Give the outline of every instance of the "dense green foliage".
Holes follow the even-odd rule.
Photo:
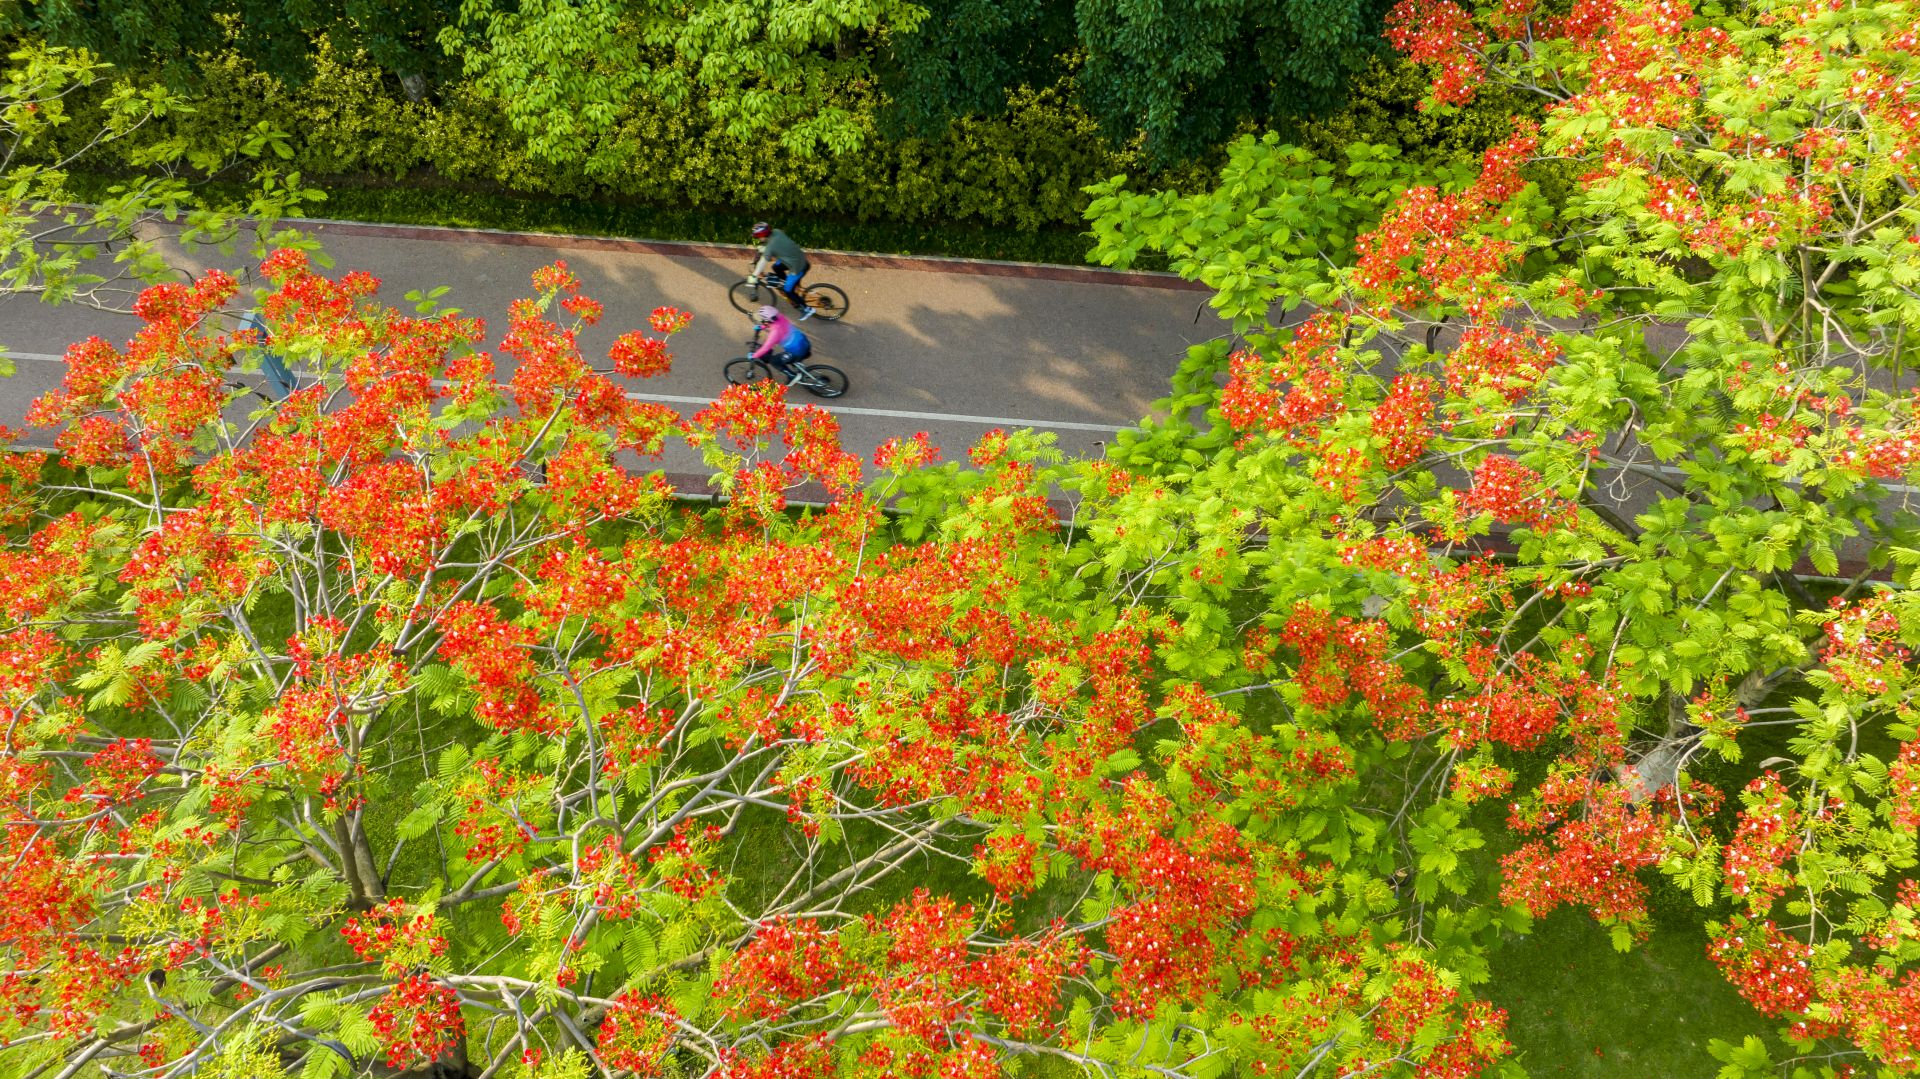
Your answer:
[[[442,30],[440,41],[462,57],[473,85],[497,102],[537,159],[559,162],[584,162],[590,173],[602,174],[623,164],[618,154],[607,155],[603,136],[619,127],[635,98],[683,109],[693,103],[735,140],[772,136],[787,153],[810,157],[820,148],[839,154],[860,146],[865,134],[856,89],[869,72],[872,54],[849,44],[856,34],[911,33],[926,11],[904,0],[797,0],[773,6],[746,0],[700,0],[690,3],[655,0],[462,0],[459,25]]]
[[[293,83],[271,75],[234,50],[206,58],[190,110],[174,109],[154,124],[181,147],[230,147],[263,124],[283,134],[288,164],[331,193],[332,215],[408,222],[707,240],[738,240],[741,220],[771,215],[795,225],[812,246],[1044,261],[1081,262],[1088,247],[1080,234],[1090,186],[1120,172],[1187,187],[1205,182],[1215,161],[1158,169],[1142,149],[1115,145],[1077,99],[1074,83],[1008,91],[998,113],[983,112],[927,129],[905,128],[835,158],[796,156],[769,140],[740,141],[706,111],[638,100],[628,105],[622,125],[576,161],[552,162],[538,156],[492,99],[464,83],[447,86],[429,100],[414,102],[366,56],[320,50],[306,79]],[[1409,162],[1438,169],[1475,153],[1500,132],[1501,102],[1478,106],[1444,121],[1416,109],[1422,88],[1415,72],[1383,63],[1354,108],[1301,130],[1307,144],[1329,160],[1340,160],[1349,141],[1395,145]],[[79,166],[117,177],[138,162],[117,144],[85,156]],[[874,132],[886,131],[884,99],[868,96],[863,116]],[[78,127],[54,137],[64,152],[80,150],[84,133]],[[954,66],[954,85],[975,85]]]
[[[310,79],[293,86],[264,73],[235,53],[210,60],[193,111],[165,117],[164,130],[188,145],[205,145],[264,122],[289,133],[290,163],[309,175],[388,180],[429,176],[450,182],[533,194],[615,201],[624,199],[691,210],[737,210],[739,215],[796,216],[906,222],[963,222],[1030,230],[1074,226],[1086,204],[1084,185],[1144,163],[1101,138],[1094,119],[1058,90],[1014,92],[1002,117],[957,120],[935,136],[873,141],[837,158],[797,157],[770,140],[740,141],[700,110],[638,101],[619,128],[582,160],[558,164],[541,160],[514,132],[492,101],[471,88],[450,88],[435,102],[414,104],[396,93],[364,59],[322,54]],[[128,163],[110,150],[97,161],[107,168]],[[607,172],[590,161],[620,161]]]
[[[1401,158],[1430,169],[1469,162],[1509,133],[1514,116],[1536,117],[1545,101],[1539,95],[1508,87],[1489,87],[1463,108],[1436,108],[1422,105],[1430,79],[1420,67],[1385,55],[1372,56],[1350,86],[1345,104],[1336,112],[1302,122],[1287,134],[1289,139],[1326,161],[1344,161],[1348,148],[1356,144],[1392,146]]]
[[[1285,125],[1330,114],[1379,55],[1384,0],[1230,0],[965,0],[933,9],[901,0],[809,0],[770,6],[731,0],[669,5],[651,0],[428,0],[400,5],[361,0],[116,0],[21,0],[6,28],[62,46],[87,49],[121,67],[156,67],[176,86],[194,86],[204,56],[231,49],[264,72],[295,83],[314,75],[318,37],[366,58],[381,74],[409,80],[410,97],[463,75],[498,104],[538,157],[559,163],[592,158],[638,99],[684,105],[695,100],[737,138],[771,134],[794,153],[847,153],[873,134],[864,96],[878,89],[888,101],[882,121],[930,135],[955,118],[1002,113],[1009,91],[1053,85],[1064,63],[1085,66],[1077,102],[1102,118],[1109,137],[1125,142],[1141,134],[1162,160],[1201,155],[1245,125]]]
[[[189,98],[166,117],[165,130],[187,148],[227,147],[263,122],[289,134],[290,165],[334,191],[389,184],[457,190],[468,207],[453,215],[511,228],[526,215],[501,199],[591,201],[599,218],[637,207],[804,223],[810,243],[848,223],[893,222],[896,233],[1003,230],[995,241],[948,240],[939,251],[1078,260],[1084,246],[1053,235],[1028,245],[1005,235],[1079,229],[1088,185],[1120,173],[1191,187],[1233,133],[1271,125],[1334,161],[1348,142],[1391,143],[1420,164],[1440,164],[1476,153],[1498,134],[1511,101],[1441,118],[1419,111],[1419,77],[1379,55],[1379,2],[1155,6],[1110,0],[965,0],[926,19],[914,4],[826,0],[767,9],[715,0],[682,11],[627,0],[513,4],[444,0],[372,10],[365,0],[263,5],[244,0],[89,5],[71,0],[38,0],[0,11],[4,32],[87,49],[128,71],[185,89]],[[128,156],[109,147],[75,166],[122,176]]]
[[[229,254],[247,230],[257,243],[288,238],[277,232],[277,222],[319,196],[276,163],[288,154],[284,132],[264,119],[191,142],[168,136],[164,126],[186,106],[165,89],[121,77],[86,55],[58,48],[34,47],[15,50],[0,81],[0,297],[26,297],[112,309],[129,307],[134,289],[167,269],[149,226],[162,218],[177,224],[183,239],[212,245]],[[110,153],[134,172],[123,180],[89,185],[86,205],[77,205],[67,169],[81,159]],[[243,171],[251,171],[251,182],[229,184],[228,198],[217,203],[197,196],[182,174],[204,176]]]
[[[1122,142],[1139,136],[1158,162],[1202,155],[1246,124],[1284,124],[1337,109],[1352,78],[1380,51],[1385,0],[1175,0],[973,0],[932,11],[900,0],[810,0],[770,7],[729,0],[674,6],[643,0],[594,0],[584,3],[466,1],[460,24],[441,39],[465,57],[466,73],[504,108],[541,157],[568,161],[589,153],[597,137],[619,126],[623,110],[636,95],[683,104],[697,86],[711,115],[737,137],[773,133],[791,153],[848,152],[871,134],[855,106],[878,72],[894,118],[925,131],[962,116],[1000,112],[1007,91],[1051,84],[1059,57],[1084,59],[1078,99]]]
[[[1342,103],[1349,81],[1382,46],[1379,30],[1387,4],[1377,0],[1080,0],[1077,10],[1088,61],[1083,81],[1089,103],[1112,130],[1142,130],[1155,154],[1163,158],[1189,155],[1218,144],[1248,122],[1275,124],[1329,112]]]
[[[1074,48],[1076,26],[1073,8],[1068,3],[1025,0],[955,0],[942,8],[941,17],[924,20],[914,33],[890,36],[880,70],[891,101],[882,119],[887,126],[921,134],[937,133],[954,117],[995,114],[1003,110],[1010,87],[1054,85]]]
[[[403,77],[433,77],[453,69],[433,36],[458,10],[452,0],[410,0],[404,3],[363,0],[119,0],[104,4],[80,0],[21,0],[14,11],[0,5],[0,31],[19,31],[65,48],[84,49],[119,67],[156,69],[176,87],[194,87],[202,56],[228,47],[237,50],[261,69],[297,82],[312,74],[313,36],[323,33],[365,54],[383,69]]]

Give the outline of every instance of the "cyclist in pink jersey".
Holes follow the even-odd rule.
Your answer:
[[[811,343],[797,325],[771,306],[762,306],[755,314],[755,321],[763,327],[765,334],[762,343],[750,356],[757,360],[769,359],[787,369],[793,361],[803,361],[811,355]]]

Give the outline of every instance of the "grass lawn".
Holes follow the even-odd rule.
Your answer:
[[[1706,957],[1704,931],[1682,924],[1660,925],[1649,939],[1625,954],[1613,950],[1606,931],[1581,910],[1564,909],[1536,922],[1531,935],[1513,938],[1491,957],[1493,977],[1481,992],[1509,1013],[1508,1037],[1515,1047],[1514,1059],[1534,1077],[1649,1077],[1711,1077],[1721,1066],[1708,1055],[1707,1043],[1714,1038],[1738,1044],[1747,1035],[1760,1035],[1774,1045],[1773,1026],[1742,999]]]

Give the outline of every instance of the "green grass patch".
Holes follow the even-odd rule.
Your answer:
[[[1530,935],[1512,938],[1491,956],[1493,978],[1480,991],[1509,1014],[1508,1038],[1515,1047],[1515,1059],[1535,1078],[1615,1079],[1625,1076],[1711,1076],[1721,1067],[1706,1050],[1713,1038],[1737,1044],[1752,1034],[1777,1047],[1772,1025],[1743,1000],[1706,957],[1706,936],[1698,924],[1660,924],[1649,939],[1624,954],[1612,949],[1608,932],[1582,910],[1564,909],[1536,922]]]

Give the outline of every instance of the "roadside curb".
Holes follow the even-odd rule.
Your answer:
[[[661,471],[660,476],[674,487],[674,498],[710,502],[717,501],[722,492],[712,484],[710,475]],[[828,506],[834,497],[827,487],[815,481],[807,481],[785,491],[784,501],[788,507],[818,509]],[[1067,525],[1072,521],[1076,507],[1075,501],[1067,498],[1055,497],[1045,500],[1059,525]]]
[[[757,249],[747,245],[686,241],[675,241],[437,226],[386,224],[333,219],[297,218],[284,223],[312,229],[321,239],[328,235],[476,243],[504,246],[652,254],[681,258],[743,258]],[[1174,274],[1150,271],[1130,271],[979,259],[818,250],[808,249],[822,267],[854,267],[965,274],[1151,288],[1175,291],[1209,291],[1204,284],[1188,281]]]
[[[723,493],[713,485],[711,475],[661,470],[658,474],[674,488],[673,495],[677,500],[713,503]],[[1872,570],[1864,561],[1840,560],[1835,576],[1822,574],[1803,558],[1789,570],[1801,579],[1844,580],[1861,573],[1874,582],[1892,581],[1892,570]],[[789,507],[817,509],[826,507],[832,500],[832,493],[819,482],[809,481],[785,491],[785,502]],[[1518,551],[1507,535],[1498,533],[1476,538],[1465,546],[1482,555],[1514,555]],[[1059,525],[1070,525],[1077,506],[1073,500],[1056,497],[1045,500]],[[0,447],[0,454],[11,452],[33,452],[57,457],[60,452],[57,447],[45,443],[18,442]]]

